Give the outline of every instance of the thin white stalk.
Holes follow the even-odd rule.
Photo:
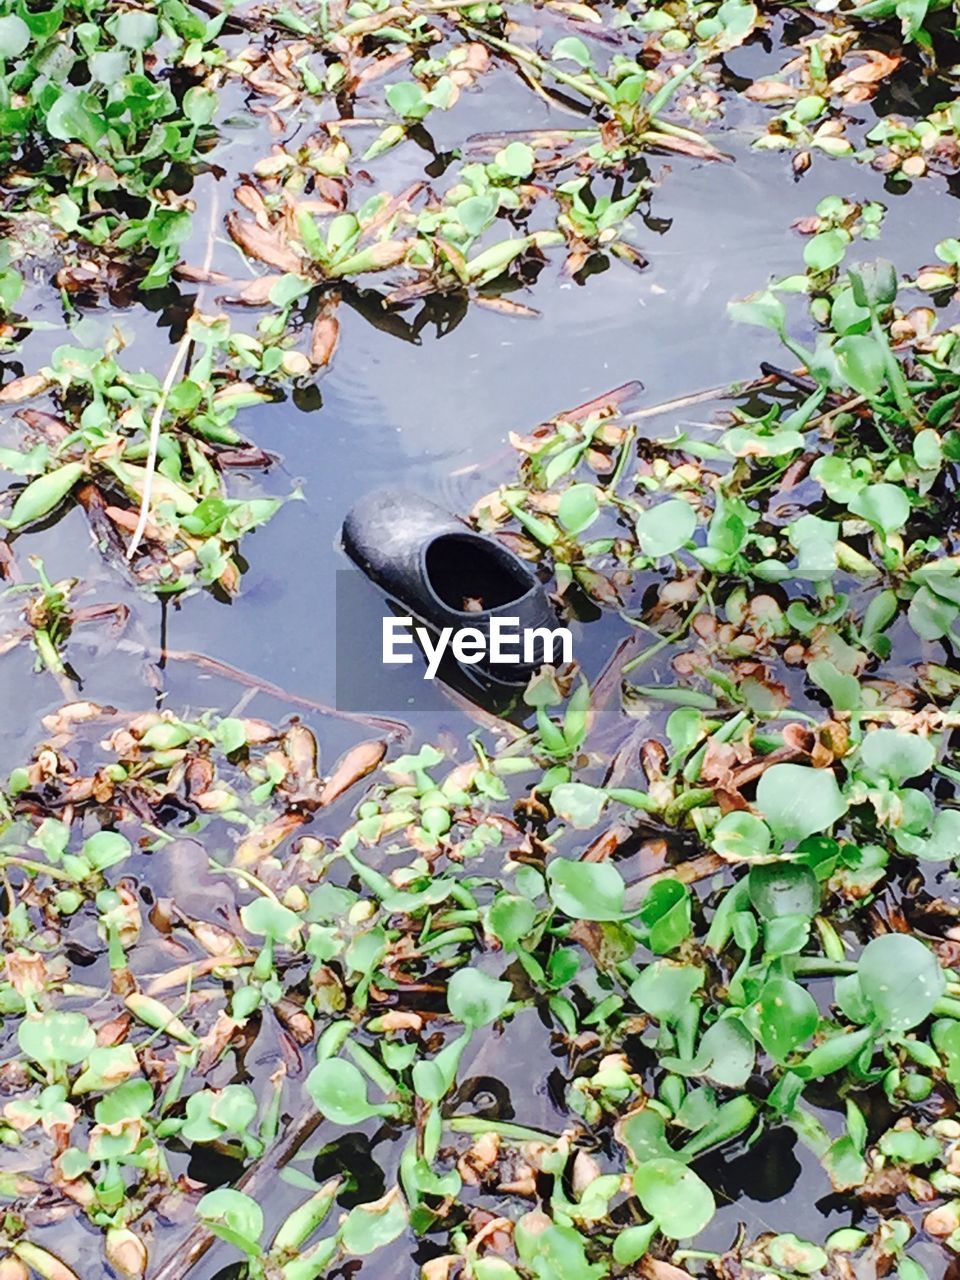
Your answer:
[[[150,423],[149,445],[138,521],[127,551],[127,560],[132,561],[143,535],[149,518],[152,495],[153,479],[156,463],[161,423],[167,400],[191,341],[189,334],[185,333],[178,346],[161,388],[161,392]]]

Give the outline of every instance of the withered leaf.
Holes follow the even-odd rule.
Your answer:
[[[377,768],[386,753],[386,744],[380,740],[368,740],[350,748],[338,762],[329,778],[322,789],[319,802],[321,806],[329,805],[355,783]]]
[[[227,230],[236,244],[249,256],[273,266],[286,273],[299,274],[302,268],[302,261],[289,245],[284,242],[279,232],[242,219],[232,210],[226,217]]]

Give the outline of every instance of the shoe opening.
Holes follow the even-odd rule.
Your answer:
[[[519,599],[530,590],[530,579],[521,566],[513,563],[511,555],[478,536],[451,534],[439,536],[428,546],[425,557],[425,571],[433,591],[446,606],[457,611],[472,612],[495,609]]]

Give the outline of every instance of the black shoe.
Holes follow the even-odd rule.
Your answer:
[[[420,623],[437,633],[444,628],[477,628],[488,642],[493,618],[517,618],[519,638],[509,644],[523,659],[523,632],[541,627],[552,633],[557,627],[557,618],[543,587],[529,565],[495,539],[476,532],[438,506],[416,494],[387,489],[369,494],[356,504],[345,519],[342,532],[343,548],[360,569]],[[546,660],[561,663],[559,636],[554,649],[546,636],[533,637],[532,661],[492,662],[487,655],[463,668],[471,674],[480,673],[507,684],[525,684]]]

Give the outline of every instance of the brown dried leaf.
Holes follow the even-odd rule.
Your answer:
[[[800,89],[780,81],[760,79],[752,83],[744,92],[744,96],[755,102],[780,103],[792,101],[800,97]]]
[[[44,374],[37,373],[22,376],[13,380],[0,389],[0,403],[6,404],[17,403],[30,399],[42,393],[52,385],[52,381]]]
[[[318,369],[326,367],[330,362],[338,345],[340,326],[336,315],[332,313],[321,313],[315,320],[312,331],[309,357],[312,365]]]
[[[237,848],[233,864],[242,867],[249,867],[255,865],[274,852],[288,835],[294,831],[306,821],[306,816],[298,813],[290,813],[276,819],[248,835]]]
[[[331,804],[350,787],[377,768],[386,753],[386,743],[380,740],[367,740],[349,749],[336,765],[333,772],[322,789],[319,801],[321,807]]]
[[[303,266],[302,260],[282,239],[278,232],[241,219],[235,212],[231,211],[226,218],[227,229],[234,242],[249,256],[273,266],[286,273],[300,274]]]

